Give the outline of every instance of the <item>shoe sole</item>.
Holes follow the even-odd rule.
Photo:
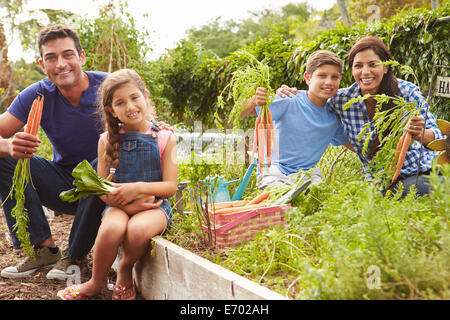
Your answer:
[[[58,280],[63,281],[67,280],[70,276],[74,276],[73,275],[69,275],[62,271],[58,270],[54,271],[55,270],[52,270],[47,273],[46,278],[50,280]]]
[[[36,268],[32,269],[22,272],[10,272],[3,270],[2,271],[0,275],[2,276],[0,277],[11,279],[17,279],[24,278],[28,277],[32,275],[44,267],[40,267],[42,268]],[[51,265],[44,266],[47,267],[52,267],[55,265],[53,264]]]

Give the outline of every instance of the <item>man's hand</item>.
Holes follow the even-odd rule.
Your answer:
[[[297,95],[297,88],[295,87],[289,87],[286,85],[282,85],[281,87],[276,90],[276,94],[283,98],[288,97],[293,97]]]
[[[157,126],[159,130],[168,130],[172,132],[173,134],[174,132],[174,131],[173,127],[166,123],[162,121],[158,121],[157,123],[156,121],[156,126]]]
[[[23,132],[17,132],[10,141],[10,147],[9,152],[11,157],[16,158],[32,158],[37,149],[41,143],[40,138],[31,134]]]

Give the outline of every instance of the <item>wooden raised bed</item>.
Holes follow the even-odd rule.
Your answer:
[[[160,237],[155,237],[153,244],[154,255],[148,254],[135,264],[134,273],[137,289],[143,299],[154,300],[289,300],[286,297],[241,276],[216,264],[211,262]]]

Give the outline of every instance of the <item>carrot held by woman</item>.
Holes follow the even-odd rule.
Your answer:
[[[399,142],[399,144],[401,140],[401,148],[399,156],[398,155],[397,167],[393,177],[391,181],[391,183],[395,182],[399,175],[403,165],[403,163],[405,159],[407,151],[411,141],[411,133],[407,132],[406,132],[404,136],[401,137]]]

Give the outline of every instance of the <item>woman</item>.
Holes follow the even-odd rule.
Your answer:
[[[348,58],[349,63],[355,83],[348,88],[340,89],[336,95],[329,100],[330,109],[339,116],[346,129],[349,140],[367,172],[369,162],[379,149],[379,142],[376,137],[371,143],[367,153],[363,154],[362,150],[364,141],[358,141],[358,135],[365,125],[373,119],[375,113],[376,101],[372,98],[355,103],[343,111],[343,107],[350,99],[367,94],[385,94],[392,97],[399,96],[409,102],[417,102],[416,106],[420,111],[420,115],[413,117],[406,127],[406,131],[410,132],[414,141],[408,149],[399,177],[388,189],[396,191],[401,181],[403,188],[402,197],[406,195],[412,185],[416,185],[416,178],[419,156],[421,157],[417,190],[418,195],[424,195],[429,193],[429,185],[427,176],[431,169],[432,160],[438,154],[424,147],[420,156],[421,142],[426,145],[435,139],[443,138],[443,134],[438,130],[434,116],[430,112],[426,117],[426,102],[418,87],[409,82],[395,77],[390,66],[385,66],[378,63],[393,59],[391,53],[380,38],[370,36],[361,39],[352,46]],[[292,96],[293,89],[283,85],[276,93],[282,96],[287,95]],[[391,109],[394,105],[391,101],[383,106],[383,110]]]

